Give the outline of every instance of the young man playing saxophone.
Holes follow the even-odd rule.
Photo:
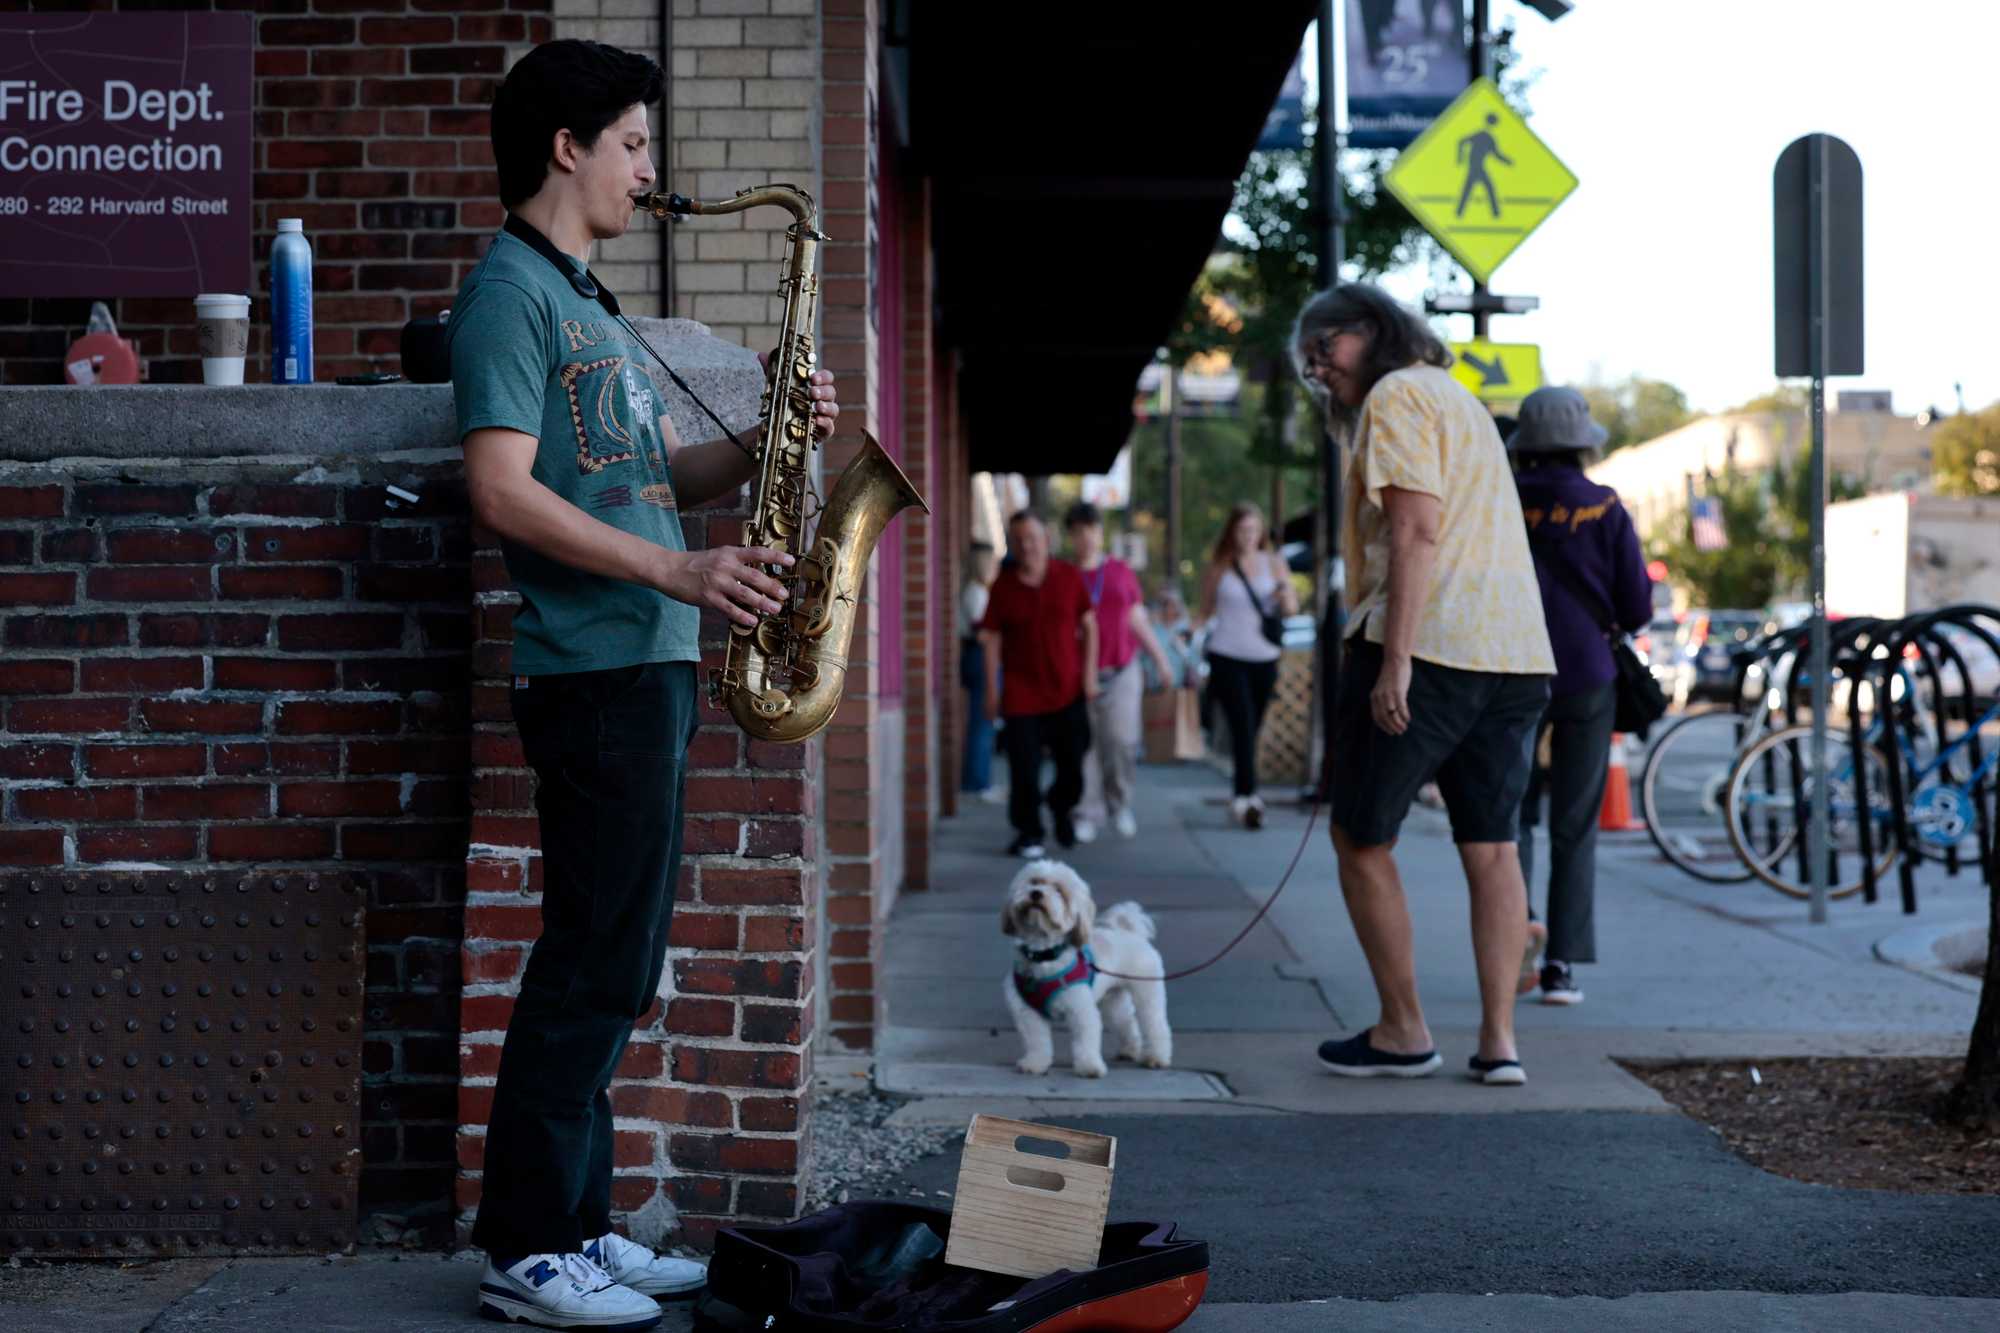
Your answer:
[[[523,602],[516,616],[511,699],[528,765],[535,770],[544,876],[543,931],[529,958],[505,1041],[485,1145],[483,1190],[472,1240],[490,1255],[480,1294],[482,1313],[554,1328],[649,1329],[662,1319],[654,1298],[691,1294],[705,1279],[702,1264],[655,1254],[610,1230],[613,1121],[607,1088],[636,1020],[652,1005],[662,973],[680,849],[684,751],[695,727],[699,608],[748,626],[780,608],[786,589],[761,567],[793,562],[766,548],[685,549],[678,510],[732,494],[753,476],[753,459],[729,437],[684,445],[657,406],[640,362],[646,351],[586,269],[594,243],[626,232],[636,196],[654,187],[646,108],[661,99],[663,76],[654,61],[601,44],[563,40],[539,46],[515,65],[494,97],[492,135],[506,222],[455,299],[449,330],[456,408],[474,516],[497,535]],[[812,375],[815,434],[830,434],[838,411],[831,374]]]

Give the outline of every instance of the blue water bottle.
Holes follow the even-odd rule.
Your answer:
[[[299,218],[280,218],[272,251],[271,278],[272,384],[304,384],[313,382],[312,316],[312,254]]]

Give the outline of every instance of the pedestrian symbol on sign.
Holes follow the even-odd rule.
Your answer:
[[[1491,131],[1500,123],[1498,114],[1487,113],[1483,128],[1458,140],[1458,160],[1467,165],[1467,173],[1456,207],[1456,216],[1462,219],[1475,187],[1484,186],[1492,216],[1497,220],[1501,215],[1499,198],[1485,165],[1488,156],[1509,167],[1515,164],[1502,153]]]
[[[1482,284],[1577,185],[1576,179],[1488,79],[1476,81],[1405,150],[1384,180],[1389,190],[1434,237]]]

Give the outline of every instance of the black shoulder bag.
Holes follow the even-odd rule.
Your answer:
[[[1650,725],[1666,714],[1669,702],[1657,681],[1629,644],[1605,605],[1559,554],[1546,545],[1537,544],[1546,558],[1546,565],[1606,637],[1614,668],[1615,730],[1644,740]]]
[[[1234,571],[1242,582],[1260,618],[1260,629],[1265,639],[1275,646],[1282,648],[1284,632],[1282,615],[1276,611],[1267,610],[1238,562],[1234,562]]]

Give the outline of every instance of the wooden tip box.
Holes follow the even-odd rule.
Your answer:
[[[1097,1266],[1109,1201],[1116,1145],[1113,1137],[985,1115],[975,1115],[969,1126],[957,1184],[946,1261],[952,1265],[1032,1279],[1063,1269],[1086,1271]],[[1051,1156],[1021,1150],[1022,1138],[1066,1148],[1067,1156]]]

